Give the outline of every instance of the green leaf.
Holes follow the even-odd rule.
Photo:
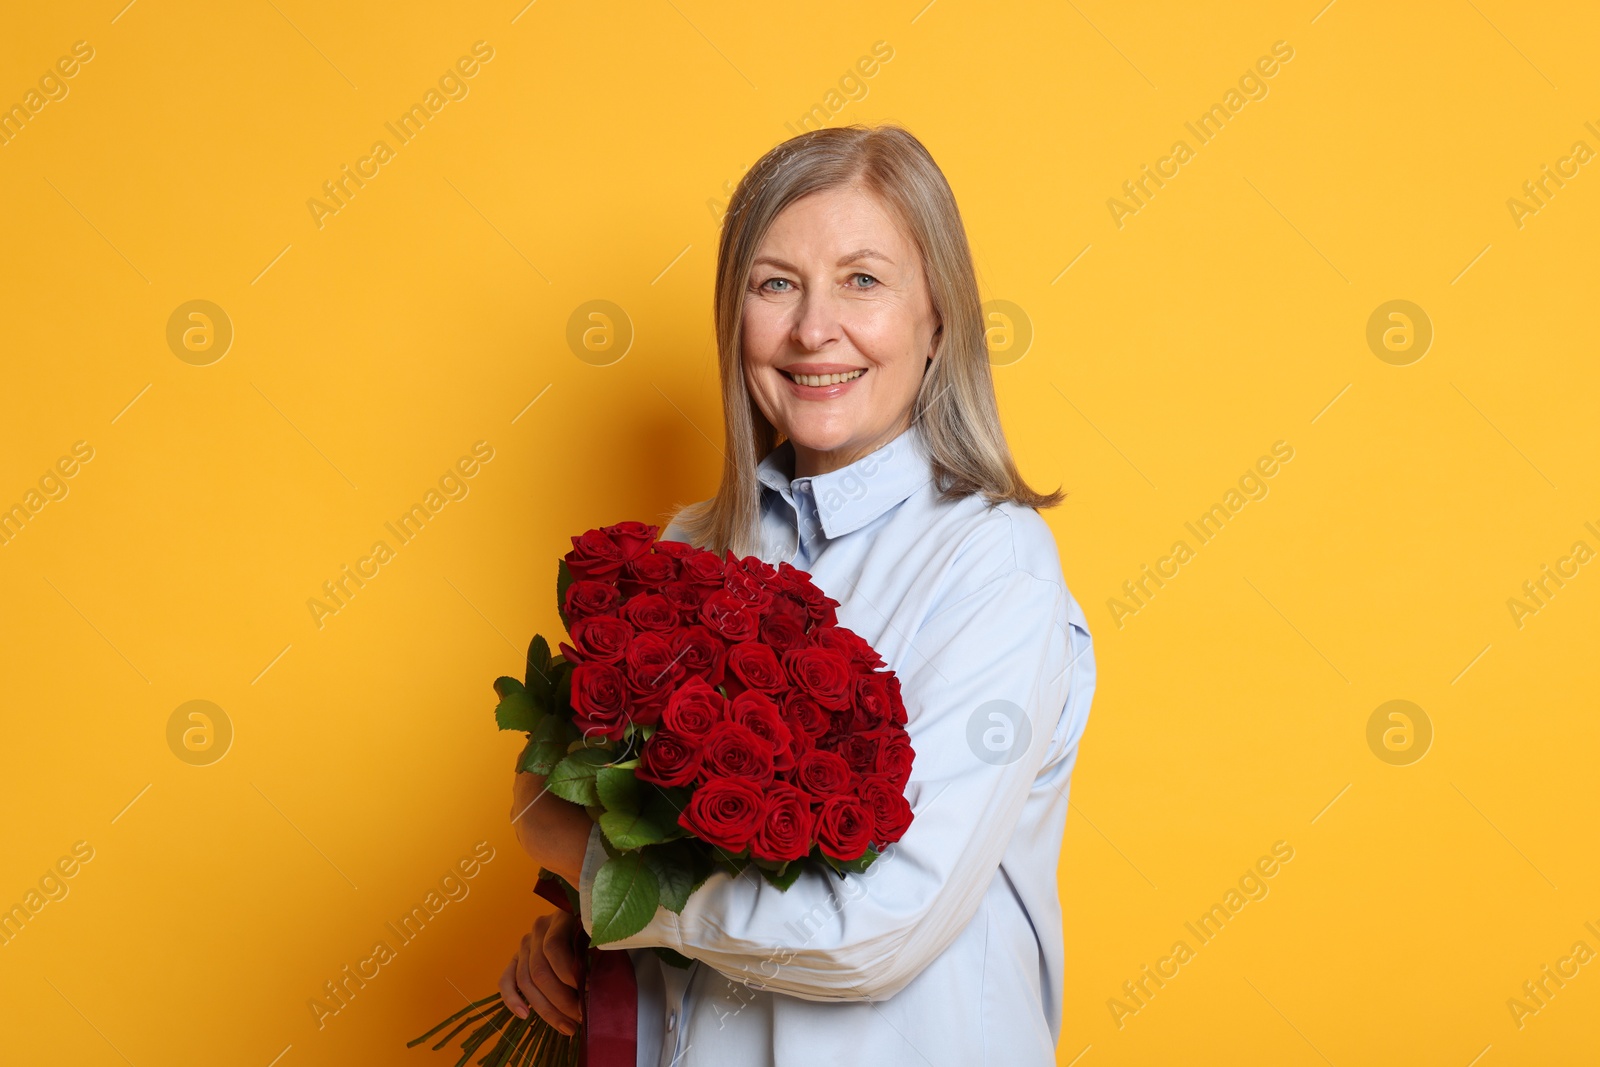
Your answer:
[[[556,672],[556,679],[555,694],[551,706],[552,711],[564,718],[571,718],[572,714],[571,701],[571,685],[572,665],[564,661],[553,668]]]
[[[555,715],[546,715],[530,735],[530,739],[521,756],[518,766],[518,770],[549,777],[556,764],[566,755],[568,725]]]
[[[665,840],[665,830],[648,817],[637,812],[623,811],[607,811],[599,817],[599,824],[603,833],[617,848],[625,850],[640,849],[646,845],[659,843]]]
[[[645,849],[641,852],[657,879],[661,906],[680,915],[687,902],[694,883],[695,869],[691,848],[685,843],[657,845]]]
[[[690,795],[689,789],[678,787],[663,787],[643,782],[644,787],[641,811],[659,825],[667,829],[667,840],[686,836],[687,832],[678,823],[679,816],[687,806]]]
[[[870,847],[860,857],[849,861],[841,861],[825,855],[820,856],[826,864],[842,876],[851,873],[861,873],[879,857],[880,853],[873,851]]]
[[[601,749],[583,749],[561,759],[552,770],[546,784],[551,792],[568,801],[585,806],[600,803],[596,788],[596,773],[609,761],[609,753]]]
[[[695,961],[673,950],[660,946],[653,946],[652,950],[665,962],[674,967],[681,969],[687,969],[692,966]]]
[[[591,943],[597,946],[627,938],[639,932],[653,917],[659,905],[659,887],[654,874],[638,853],[627,853],[605,862],[598,870],[592,888],[592,920]]]
[[[787,890],[799,876],[803,869],[805,862],[803,857],[802,859],[787,862],[776,870],[761,868],[761,873],[767,881],[781,890]]]
[[[641,785],[631,766],[613,765],[600,770],[596,777],[597,793],[600,801],[609,812],[637,814],[641,809]]]
[[[558,562],[558,574],[556,591],[557,597],[557,609],[563,625],[570,634],[571,625],[565,611],[565,601],[567,590],[575,580],[565,560],[561,558]]]
[[[691,893],[699,889],[716,869],[717,865],[712,859],[704,845],[696,842],[685,842],[683,847],[687,848],[691,859],[694,875],[690,890]]]
[[[502,676],[495,681],[494,688],[501,698],[495,710],[497,726],[503,730],[533,731],[545,715],[545,709],[540,707],[522,684],[513,678]]]
[[[548,642],[543,636],[536,634],[530,643],[526,658],[525,688],[543,697],[546,705],[554,694],[555,682],[552,659]]]

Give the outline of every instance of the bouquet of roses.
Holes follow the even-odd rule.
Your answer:
[[[528,735],[516,769],[545,777],[547,792],[585,808],[599,826],[606,857],[592,885],[592,936],[575,929],[581,971],[615,970],[618,954],[597,947],[638,933],[662,906],[680,914],[691,893],[718,868],[736,875],[748,868],[785,890],[810,861],[843,875],[864,870],[913,820],[904,792],[913,759],[898,679],[865,639],[836,623],[835,602],[794,567],[657,539],[657,526],[627,521],[578,535],[558,566],[557,609],[570,637],[553,657],[545,637],[535,636],[527,653],[525,678],[497,678],[497,725]],[[462,1064],[492,1036],[500,1037],[477,1063],[493,1066],[577,1062],[585,1032],[568,1039],[535,1015],[517,1020],[493,995],[457,1013],[411,1045],[456,1022],[437,1049],[476,1021],[463,1043]],[[575,914],[577,891],[557,875],[541,870],[539,894]],[[689,964],[677,954],[658,950],[670,963]]]

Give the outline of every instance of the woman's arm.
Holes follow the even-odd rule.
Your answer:
[[[514,778],[511,818],[519,845],[540,865],[565,878],[575,887],[578,883],[592,820],[584,809],[544,790],[544,776],[518,772]]]
[[[736,878],[718,872],[693,894],[680,917],[662,908],[641,932],[608,948],[669,947],[750,984],[814,1000],[878,1000],[894,995],[944,950],[971,919],[996,872],[1064,711],[1073,718],[1072,743],[1088,711],[1089,685],[1074,685],[1075,677],[1093,681],[1087,631],[1071,623],[1067,592],[1059,577],[1039,577],[1019,564],[1006,523],[978,557],[1005,564],[968,583],[977,589],[942,609],[912,637],[911,668],[902,683],[915,759],[907,794],[916,816],[908,832],[865,872],[842,880],[830,872],[810,868],[783,892],[748,871]],[[595,871],[605,857],[597,840],[589,845],[578,885],[586,929],[592,925],[590,896]],[[1016,729],[1016,749],[1005,751],[1005,708],[997,700],[1020,708],[1029,738]]]

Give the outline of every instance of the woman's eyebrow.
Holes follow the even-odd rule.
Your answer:
[[[889,264],[894,262],[891,258],[871,248],[863,248],[842,256],[837,262],[836,266],[842,266],[866,259],[876,259]],[[762,255],[752,261],[752,267],[766,264],[789,270],[797,270],[794,265],[783,259],[769,255]]]
[[[888,263],[893,263],[892,259],[871,248],[862,248],[841,258],[837,264],[841,266],[865,259],[876,259]]]

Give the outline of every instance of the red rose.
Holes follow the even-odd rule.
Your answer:
[[[692,623],[698,616],[700,606],[710,591],[707,587],[696,585],[679,579],[663,584],[658,591],[677,611],[681,620]]]
[[[572,624],[571,635],[577,648],[569,650],[565,643],[561,643],[562,654],[571,662],[602,662],[616,664],[621,660],[628,644],[634,634],[634,628],[617,616],[597,615],[579,619]]]
[[[793,591],[805,605],[809,616],[812,621],[820,625],[836,625],[836,617],[834,609],[838,607],[839,602],[828,597],[817,587],[810,580],[794,585]]]
[[[744,778],[763,786],[772,782],[774,773],[773,751],[770,742],[740,723],[725,721],[715,725],[704,741],[701,774],[709,781],[725,778]]]
[[[690,544],[680,541],[663,539],[656,542],[652,547],[653,552],[675,558],[681,559],[700,551]]]
[[[625,560],[632,560],[649,551],[654,543],[661,527],[630,520],[600,528],[600,532],[604,533],[616,543]]]
[[[885,730],[878,748],[875,773],[882,775],[899,789],[903,789],[910,777],[914,754],[908,735],[901,729]]]
[[[802,693],[792,691],[784,697],[783,708],[785,719],[796,734],[803,734],[813,739],[821,737],[829,730],[831,723],[830,715],[812,698]]]
[[[724,579],[725,571],[725,562],[713,552],[699,550],[682,558],[680,574],[683,580],[695,585],[720,587]]]
[[[888,679],[890,675],[878,673],[857,674],[854,680],[853,705],[858,713],[856,721],[867,729],[886,721],[891,721],[895,710]]]
[[[803,585],[813,585],[811,573],[796,568],[786,561],[782,561],[778,564],[774,582],[779,588],[787,590],[794,590]]]
[[[711,630],[730,642],[744,641],[753,638],[757,631],[759,616],[745,603],[724,590],[717,590],[709,595],[699,609],[699,617]]]
[[[727,666],[733,677],[727,680],[730,698],[747,688],[770,693],[783,689],[788,681],[783,667],[773,649],[758,641],[746,641],[734,644],[728,649]]]
[[[630,699],[626,677],[617,667],[604,663],[585,663],[574,666],[571,676],[571,701],[574,712],[573,722],[585,736],[603,736],[613,741],[620,740],[629,721]]]
[[[739,561],[743,571],[764,586],[768,586],[776,580],[777,574],[777,568],[754,555],[744,557]]]
[[[849,629],[835,625],[816,626],[809,635],[809,643],[815,647],[827,648],[840,654],[854,667],[867,671],[872,671],[885,666],[885,662],[865,639]]]
[[[679,613],[676,607],[665,597],[657,593],[641,593],[628,600],[621,610],[620,616],[639,630],[660,633],[671,633],[679,626]]]
[[[804,752],[798,759],[792,779],[811,796],[820,800],[831,796],[848,794],[855,788],[855,778],[845,760],[836,753],[820,750]]]
[[[793,684],[824,707],[833,710],[849,707],[852,672],[845,658],[833,651],[816,648],[790,649],[783,654],[782,662]]]
[[[719,778],[706,783],[696,790],[678,819],[679,825],[700,839],[731,853],[743,852],[762,824],[764,809],[763,795],[755,784],[742,778]]]
[[[764,615],[772,605],[774,597],[763,585],[760,579],[744,571],[732,571],[727,576],[724,583],[724,588],[727,593],[746,604],[759,615]]]
[[[892,709],[891,719],[894,723],[904,725],[908,720],[907,712],[901,694],[901,685],[898,675],[890,671],[885,677],[890,694]]]
[[[684,673],[684,667],[677,660],[667,639],[658,633],[640,633],[628,645],[624,654],[624,667],[630,684],[636,693],[647,694],[675,686]]]
[[[850,734],[843,739],[836,751],[857,775],[872,773],[876,768],[879,744],[878,739],[872,732]]]
[[[743,725],[772,745],[774,771],[784,772],[793,766],[793,756],[791,750],[792,734],[777,705],[765,693],[752,689],[738,694],[728,703],[727,720]]]
[[[874,775],[863,780],[860,791],[861,800],[871,812],[874,824],[873,841],[881,845],[898,841],[913,820],[912,810],[902,791],[886,778]]]
[[[860,858],[868,848],[874,829],[873,815],[859,800],[849,796],[833,796],[825,801],[818,812],[816,831],[819,847],[824,854],[837,860],[848,861]]]
[[[680,628],[670,639],[674,655],[684,667],[686,676],[699,675],[709,687],[721,684],[724,679],[727,649],[727,644],[706,626],[695,624]]]
[[[790,619],[803,634],[812,625],[812,621],[805,605],[793,592],[781,591],[774,597],[765,617]],[[798,643],[804,645],[809,643],[806,639]]]
[[[610,583],[577,579],[567,588],[562,610],[570,621],[601,614],[614,614],[621,602],[620,593]]]
[[[664,786],[687,786],[695,779],[701,764],[701,747],[665,729],[656,731],[645,745],[636,774],[639,779]]]
[[[590,530],[581,535],[572,537],[573,548],[563,558],[575,579],[609,582],[616,578],[627,560],[617,543],[599,530]]]
[[[815,819],[806,795],[789,783],[775,782],[766,793],[762,824],[750,845],[751,857],[774,861],[800,860],[810,852],[815,825]]]
[[[667,729],[696,743],[703,742],[716,724],[724,719],[726,702],[723,696],[700,679],[690,679],[672,694],[663,710],[662,725]]]
[[[762,620],[759,629],[760,640],[780,653],[805,644],[807,638],[805,632],[806,616],[787,596],[776,598],[774,611]],[[781,604],[791,605],[793,611],[776,606]]]
[[[669,555],[650,552],[630,561],[623,566],[618,582],[619,591],[626,597],[645,592],[657,591],[660,587],[676,578],[678,573],[678,562]]]
[[[666,639],[659,634],[645,633],[636,636],[625,651],[623,667],[631,693],[631,718],[640,725],[652,725],[658,722],[665,705],[684,675],[684,668],[676,660]]]

